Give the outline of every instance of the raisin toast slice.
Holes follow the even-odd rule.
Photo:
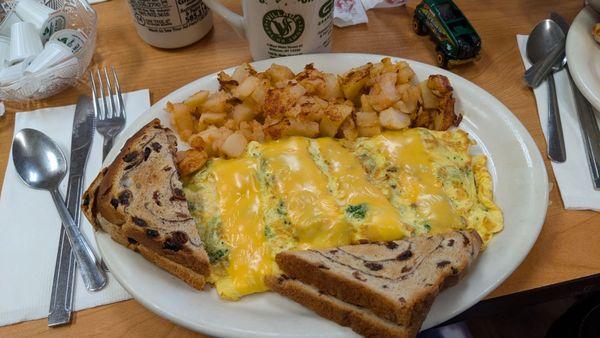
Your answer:
[[[478,255],[483,241],[475,231],[454,231],[445,234],[415,237],[392,242],[354,245],[325,250],[290,251],[281,253],[276,256],[277,263],[286,275],[314,288],[343,302],[363,308],[381,318],[396,324],[416,334],[440,290],[455,284]],[[271,287],[285,295],[282,283],[273,283],[271,278]],[[307,300],[299,299],[300,304],[307,304]]]
[[[182,279],[197,288],[203,288],[204,276],[208,276],[210,267],[209,260],[193,219],[190,215],[175,163],[176,138],[172,131],[161,126],[159,120],[155,119],[141,129],[127,141],[115,161],[101,172],[84,194],[83,212],[96,229],[106,231],[117,242],[139,252],[152,262]]]
[[[366,337],[388,337],[405,338],[414,337],[418,333],[419,327],[405,327],[385,319],[380,318],[371,311],[361,307],[344,302],[334,297],[323,292],[312,286],[283,275],[278,277],[274,276],[268,276],[265,280],[268,286],[273,290],[307,307],[326,319],[333,321],[343,326],[349,327],[356,332]]]

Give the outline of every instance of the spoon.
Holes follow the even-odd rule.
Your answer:
[[[561,29],[554,21],[547,19],[537,24],[534,28],[529,37],[526,48],[527,56],[531,63],[536,63],[544,59],[548,54],[552,52],[556,45],[560,43],[565,44],[565,34]],[[551,72],[547,79],[549,92],[549,112],[547,129],[548,133],[548,157],[554,162],[566,162],[566,154],[559,108],[556,93],[556,87],[553,74]],[[563,58],[552,67],[553,72],[555,72],[563,68],[566,62],[566,58]]]
[[[12,147],[12,153],[14,165],[18,174],[25,184],[32,188],[49,191],[65,227],[67,236],[71,245],[85,285],[88,290],[95,291],[102,289],[107,281],[105,273],[99,266],[89,245],[76,225],[65,204],[58,190],[58,186],[66,174],[67,166],[65,157],[58,145],[42,132],[32,129],[22,129],[15,136]]]

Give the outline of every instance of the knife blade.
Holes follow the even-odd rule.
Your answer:
[[[69,174],[66,198],[67,207],[77,225],[79,225],[80,215],[80,204],[84,181],[84,173],[94,134],[94,115],[91,99],[85,95],[81,95],[78,100],[75,111],[71,143],[71,151],[69,165]],[[48,320],[48,326],[58,326],[70,323],[72,308],[72,297],[74,289],[74,280],[76,268],[75,259],[63,225],[61,229],[55,267]]]
[[[568,62],[565,66],[575,100],[577,112],[581,128],[584,146],[587,154],[589,167],[592,178],[593,185],[595,190],[600,190],[600,133],[594,109],[588,100],[582,94],[575,84],[570,73]],[[563,17],[557,13],[553,12],[550,15],[550,19],[556,22],[567,36],[569,29],[569,25]]]

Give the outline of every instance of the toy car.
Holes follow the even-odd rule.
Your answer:
[[[424,0],[415,9],[413,20],[413,30],[419,35],[425,35],[430,34],[432,38],[436,43],[436,60],[438,65],[443,68],[476,60],[480,58],[481,43],[481,39],[467,19],[456,5],[450,0]]]

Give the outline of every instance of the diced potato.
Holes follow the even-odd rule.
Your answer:
[[[246,63],[246,64],[241,65],[235,69],[234,73],[231,76],[231,78],[239,83],[241,83],[246,77],[256,75],[256,71],[250,64]]]
[[[232,94],[236,97],[242,100],[251,95],[254,90],[258,87],[260,81],[257,77],[253,76],[249,76],[243,80],[237,87],[232,90]]]
[[[446,76],[440,75],[430,75],[427,81],[427,87],[431,89],[434,94],[439,97],[444,96],[448,94],[452,94],[453,89],[450,85],[449,80]]]
[[[338,76],[330,73],[324,73],[324,79],[325,83],[324,90],[321,94],[323,98],[330,99],[343,98],[343,93],[340,85]]]
[[[222,125],[224,124],[226,119],[227,119],[227,114],[225,113],[214,113],[206,112],[200,115],[199,123],[201,123],[207,125]]]
[[[407,91],[412,87],[414,87],[414,86],[408,83],[404,83],[400,84],[397,83],[396,88],[397,93],[398,93],[402,100],[403,95],[406,95]]]
[[[371,105],[370,106],[368,95],[364,94],[363,93],[360,97],[360,109],[358,110],[365,112],[375,112],[375,111]]]
[[[243,153],[248,142],[247,140],[241,132],[236,132],[228,136],[221,148],[222,152],[229,157],[235,158],[240,156]]]
[[[360,111],[356,113],[356,123],[358,127],[368,127],[375,126],[379,124],[379,120],[378,116],[376,112],[360,112]]]
[[[295,106],[291,110],[286,113],[287,116],[300,117],[309,120],[317,122],[321,120],[325,112],[329,105],[328,102],[316,96],[301,96],[298,100]]]
[[[233,119],[227,119],[224,124],[223,126],[228,129],[235,131],[239,129],[239,121],[237,121]]]
[[[403,113],[391,107],[387,109],[382,111],[381,111],[379,115],[379,119],[381,126],[387,129],[398,130],[406,128],[410,125],[410,119],[409,115]]]
[[[438,107],[439,105],[439,100],[438,98],[432,91],[428,86],[428,81],[424,81],[420,83],[419,84],[419,89],[420,89],[423,102],[423,105],[425,109],[433,109]]]
[[[266,74],[273,84],[284,81],[293,79],[296,75],[288,67],[276,64],[272,64],[270,68],[265,71]]]
[[[370,137],[375,136],[381,134],[381,128],[378,124],[374,126],[366,127],[357,127],[358,136],[363,137]]]
[[[333,105],[333,104],[328,107],[319,125],[320,135],[323,136],[334,137],[337,133],[340,126],[353,112],[353,106],[346,104],[339,104]]]
[[[370,63],[368,63],[363,66],[356,68],[351,69],[350,71],[346,73],[340,78],[340,82],[341,88],[345,98],[352,101],[356,103],[359,99],[359,95],[361,94],[369,79],[370,70],[374,65]]]
[[[298,84],[295,84],[281,89],[271,88],[267,92],[263,106],[263,111],[265,118],[269,117],[274,118],[279,118],[285,115],[286,111],[293,107],[302,95],[304,95],[306,91],[303,87]]]
[[[253,91],[250,97],[255,104],[260,108],[264,103],[267,92],[269,88],[269,81],[265,79],[262,79],[256,89]]]
[[[239,122],[242,121],[249,121],[253,119],[256,114],[256,112],[247,104],[242,103],[237,105],[233,107],[232,112],[232,116],[234,120]]]
[[[189,98],[184,101],[185,104],[193,111],[200,108],[201,105],[206,101],[209,96],[209,91],[203,90],[202,90],[189,97]]]
[[[204,166],[207,161],[208,157],[207,153],[205,151],[201,151],[194,149],[190,149],[185,151],[179,152],[177,154],[177,165],[179,172],[181,176],[187,176],[199,170]]]
[[[417,111],[420,102],[422,102],[421,91],[419,86],[411,86],[402,94],[401,99],[404,103],[408,111],[412,114]]]
[[[239,126],[239,130],[244,136],[247,140],[251,141],[264,142],[264,134],[263,129],[261,124],[255,120],[249,121],[251,122],[246,121],[242,121]]]
[[[353,140],[357,138],[358,134],[358,132],[354,120],[350,117],[345,120],[344,121],[340,127],[341,135],[344,138],[348,140]]]
[[[228,92],[228,93],[238,86],[239,82],[235,80],[229,75],[222,71],[218,73],[217,78],[218,81],[220,86],[220,90],[222,90]]]
[[[230,106],[227,101],[230,97],[228,94],[222,91],[218,91],[210,95],[209,96],[206,101],[202,104],[201,108],[202,112],[222,113],[226,113]]]
[[[289,119],[289,127],[284,130],[283,135],[288,136],[301,136],[313,138],[319,136],[319,123],[312,121],[308,121],[296,119]]]
[[[190,108],[186,104],[180,103],[174,103],[168,102],[166,106],[166,110],[170,112],[173,125],[183,140],[187,141],[190,136],[195,132],[195,126],[196,122],[190,111]]]
[[[389,107],[398,100],[400,99],[395,87],[396,83],[396,73],[385,73],[380,76],[375,84],[371,88],[368,97],[370,105],[377,111],[381,111]]]
[[[206,146],[206,144],[203,138],[198,134],[194,134],[189,138],[188,142],[191,147],[197,150],[204,150]]]
[[[401,84],[405,84],[410,82],[414,76],[415,74],[413,70],[405,63],[402,64],[404,64],[397,72],[397,83]]]

